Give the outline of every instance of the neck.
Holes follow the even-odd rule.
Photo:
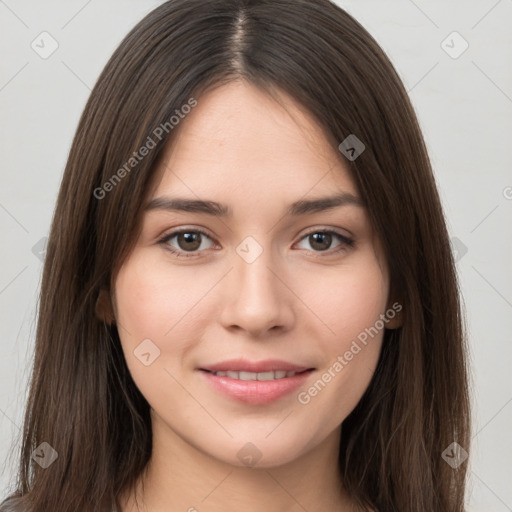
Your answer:
[[[248,512],[280,512],[323,509],[339,512],[353,512],[355,507],[342,486],[338,463],[339,445],[341,428],[335,430],[318,445],[293,461],[279,466],[257,467],[236,466],[217,459],[191,445],[171,430],[157,415],[153,415],[153,453],[145,472],[138,481],[134,490],[130,490],[121,501],[121,512],[166,512],[175,511],[198,512],[203,510],[223,512],[241,510]]]

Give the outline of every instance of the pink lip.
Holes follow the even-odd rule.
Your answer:
[[[267,404],[277,400],[291,393],[302,385],[314,370],[310,369],[292,376],[268,381],[243,381],[225,376],[221,377],[204,370],[199,371],[199,374],[203,376],[214,389],[234,399],[248,404],[257,405]],[[269,370],[257,370],[260,371],[271,371]],[[232,366],[232,371],[236,371]],[[251,371],[242,369],[241,371]],[[217,371],[226,371],[224,370],[214,370]],[[285,370],[288,371],[296,371],[294,370]]]
[[[301,366],[280,360],[267,360],[256,362],[243,359],[234,359],[225,361],[215,364],[201,367],[200,370],[207,370],[211,372],[224,371],[244,371],[258,373],[258,372],[277,371],[279,370],[300,372],[313,368],[306,366]]]

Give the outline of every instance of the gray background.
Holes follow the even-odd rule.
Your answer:
[[[363,24],[388,54],[404,81],[420,121],[436,174],[454,247],[467,314],[473,370],[474,436],[470,460],[470,492],[467,511],[498,512],[512,511],[511,461],[512,389],[512,342],[512,221],[512,0],[445,1],[395,0],[338,0],[339,4]],[[13,481],[16,454],[10,450],[19,441],[34,343],[35,316],[44,249],[58,189],[77,122],[94,83],[110,55],[132,26],[162,1],[150,0],[68,0],[64,1],[0,0],[0,106],[1,110],[0,225],[2,235],[0,277],[0,317],[2,353],[0,360],[0,460],[7,461],[0,466],[0,497],[4,497]],[[52,39],[40,33],[47,31],[59,46],[53,54],[44,59],[31,47],[32,41],[40,53],[51,49]]]

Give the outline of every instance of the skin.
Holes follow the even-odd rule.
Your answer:
[[[317,198],[343,191],[359,195],[341,154],[310,115],[289,97],[281,94],[286,110],[263,91],[239,80],[205,94],[179,126],[178,137],[166,148],[157,179],[147,200],[167,195],[217,201],[231,207],[234,217],[223,219],[200,213],[153,210],[144,213],[141,236],[116,276],[113,303],[126,361],[134,381],[151,406],[154,451],[144,479],[144,494],[139,481],[136,490],[147,511],[254,512],[356,510],[343,487],[337,465],[342,422],[358,403],[371,380],[379,358],[383,329],[307,404],[299,403],[297,394],[311,387],[350,347],[354,339],[390,308],[388,268],[364,207],[348,205],[295,218],[283,216],[288,205],[296,200]],[[260,361],[274,358],[317,368],[302,388],[268,405],[251,405],[233,400],[211,388],[195,368],[237,357]],[[158,240],[180,228],[207,230],[209,237],[200,236],[191,258],[177,258]],[[264,251],[250,264],[235,251],[247,236],[252,236]],[[159,348],[161,354],[146,367],[133,352],[147,338]],[[335,236],[319,245],[307,233],[331,229],[356,240],[352,247]],[[236,454],[250,441],[262,455],[255,467],[247,467]],[[132,490],[121,499],[123,512],[137,511]],[[187,254],[186,241],[176,235],[166,245]]]

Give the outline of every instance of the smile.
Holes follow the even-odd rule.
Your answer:
[[[240,380],[245,381],[267,381],[281,379],[288,377],[292,377],[300,372],[280,370],[275,371],[260,372],[234,371],[225,371],[209,372],[219,377],[228,377],[232,379]]]
[[[262,405],[277,401],[290,395],[304,385],[314,370],[310,369],[298,372],[293,371],[277,370],[261,372],[234,371],[224,370],[214,372],[203,369],[197,372],[205,380],[205,384],[213,391],[232,400],[252,405]]]

